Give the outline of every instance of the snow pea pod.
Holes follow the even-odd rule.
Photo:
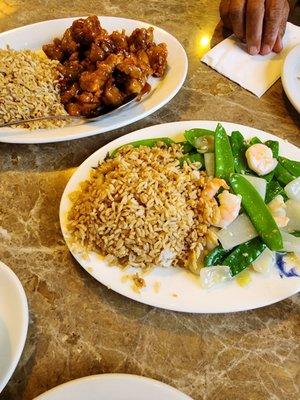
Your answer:
[[[184,134],[185,139],[194,147],[197,148],[197,139],[202,137],[205,136],[214,136],[214,131],[212,131],[207,129],[197,128],[193,128],[195,129],[186,130]]]
[[[222,265],[222,263],[225,258],[230,252],[232,250],[225,250],[221,247],[223,246],[218,246],[207,254],[205,257],[204,262],[204,267],[208,267],[216,265]]]
[[[223,260],[222,265],[226,265],[229,266],[233,277],[238,274],[251,265],[259,256],[263,252],[267,246],[260,238],[255,238],[238,246]]]
[[[278,181],[278,182],[284,186],[285,186],[290,182],[295,179],[297,178],[291,174],[281,163],[280,160],[274,171],[274,175]]]
[[[272,171],[271,172],[267,174],[262,176],[262,178],[264,178],[268,183],[271,182],[274,177],[274,170]]]
[[[271,140],[269,140],[265,142],[265,146],[266,145],[272,150],[273,156],[273,157],[277,159],[279,154],[279,142],[277,141]]]
[[[215,176],[224,179],[228,181],[230,175],[234,173],[234,159],[231,148],[229,139],[227,135],[225,130],[221,124],[218,124],[215,133]]]
[[[253,137],[253,139],[252,137],[248,143],[248,147],[249,147],[255,144],[262,143],[260,139],[257,137]]]
[[[196,152],[194,153],[186,154],[179,160],[180,166],[183,166],[184,162],[194,163],[196,162],[200,163],[199,168],[200,170],[204,165],[204,156],[201,154]]]
[[[271,250],[281,250],[283,246],[282,237],[277,225],[274,219],[262,198],[250,182],[245,179],[242,175],[234,174],[229,179],[231,187],[235,193],[242,196],[242,204],[246,212],[259,235]]]
[[[286,199],[287,201],[287,197],[285,192],[281,185],[275,180],[271,180],[271,181],[267,183],[267,187],[266,191],[265,202],[267,204],[272,200],[278,195],[282,195],[285,201]]]
[[[247,146],[243,136],[239,131],[233,131],[231,135],[230,140],[232,151],[234,159],[234,164],[235,172],[240,173],[242,174],[249,173],[249,171],[245,155],[246,149],[247,151]]]
[[[173,140],[167,137],[160,137],[162,138],[157,138],[141,140],[125,144],[126,145],[123,145],[111,152],[110,156],[113,157],[115,156],[118,151],[122,148],[126,146],[131,146],[135,148],[142,147],[140,146],[150,147],[150,148],[155,146],[157,143],[162,142],[169,146],[175,143]]]
[[[284,157],[279,157],[279,161],[284,168],[291,174],[296,177],[299,177],[300,175],[300,162],[298,161],[288,159]]]
[[[184,154],[191,153],[195,151],[194,147],[188,142],[186,141],[182,142],[177,143],[180,144],[182,147],[182,151]]]

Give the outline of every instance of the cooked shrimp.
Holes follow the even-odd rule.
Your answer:
[[[214,206],[213,214],[211,220],[211,224],[217,227],[224,228],[231,224],[237,217],[239,213],[241,205],[241,196],[232,194],[228,190],[224,190],[218,197],[219,202],[219,206]],[[216,204],[217,203],[214,197],[220,188],[229,189],[229,187],[225,181],[225,180],[218,178],[214,178],[208,182],[206,186],[202,192],[202,196],[204,200],[208,201],[214,199]]]
[[[289,220],[287,216],[286,207],[286,205],[282,196],[278,194],[268,205],[268,207],[275,221],[280,228],[284,227],[288,224]]]
[[[248,148],[245,154],[249,167],[255,172],[259,175],[265,175],[274,170],[277,165],[277,160],[273,156],[272,150],[267,146],[263,144],[259,143],[253,145]]]
[[[241,196],[232,194],[228,191],[224,190],[218,197],[220,205],[219,207],[220,215],[220,219],[214,225],[221,228],[224,228],[228,226],[236,219],[239,214],[240,209],[241,205]]]
[[[212,199],[216,194],[221,187],[225,189],[229,189],[229,187],[226,182],[225,180],[218,178],[214,178],[210,180],[209,180],[202,192],[202,196],[207,197],[210,199]]]

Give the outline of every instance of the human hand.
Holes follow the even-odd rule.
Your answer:
[[[289,12],[289,4],[287,0],[221,0],[220,7],[220,16],[225,26],[233,31],[236,36],[247,44],[247,51],[252,55],[258,54],[265,55],[273,51],[277,53],[282,50],[282,38],[284,34]]]

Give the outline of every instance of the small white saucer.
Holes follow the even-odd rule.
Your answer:
[[[283,66],[281,77],[284,90],[288,98],[296,110],[300,113],[300,44],[292,49],[288,54],[285,59]]]
[[[77,400],[97,400],[101,399],[114,400],[192,400],[190,397],[170,386],[159,381],[140,376],[127,374],[101,374],[82,378],[71,381],[56,387],[37,397],[35,400],[64,400],[68,399]]]
[[[23,350],[27,335],[28,323],[28,307],[25,293],[21,283],[13,271],[0,261],[0,393],[6,385],[13,373],[17,365]]]

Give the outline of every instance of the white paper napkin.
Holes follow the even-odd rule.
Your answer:
[[[278,54],[273,53],[263,56],[259,55],[251,56],[245,50],[245,46],[233,35],[221,42],[208,52],[204,56],[201,61],[205,63],[217,71],[256,95],[260,97],[279,79],[284,59],[288,52],[296,45],[300,43],[300,27],[299,27],[288,22],[283,41],[283,50]]]

